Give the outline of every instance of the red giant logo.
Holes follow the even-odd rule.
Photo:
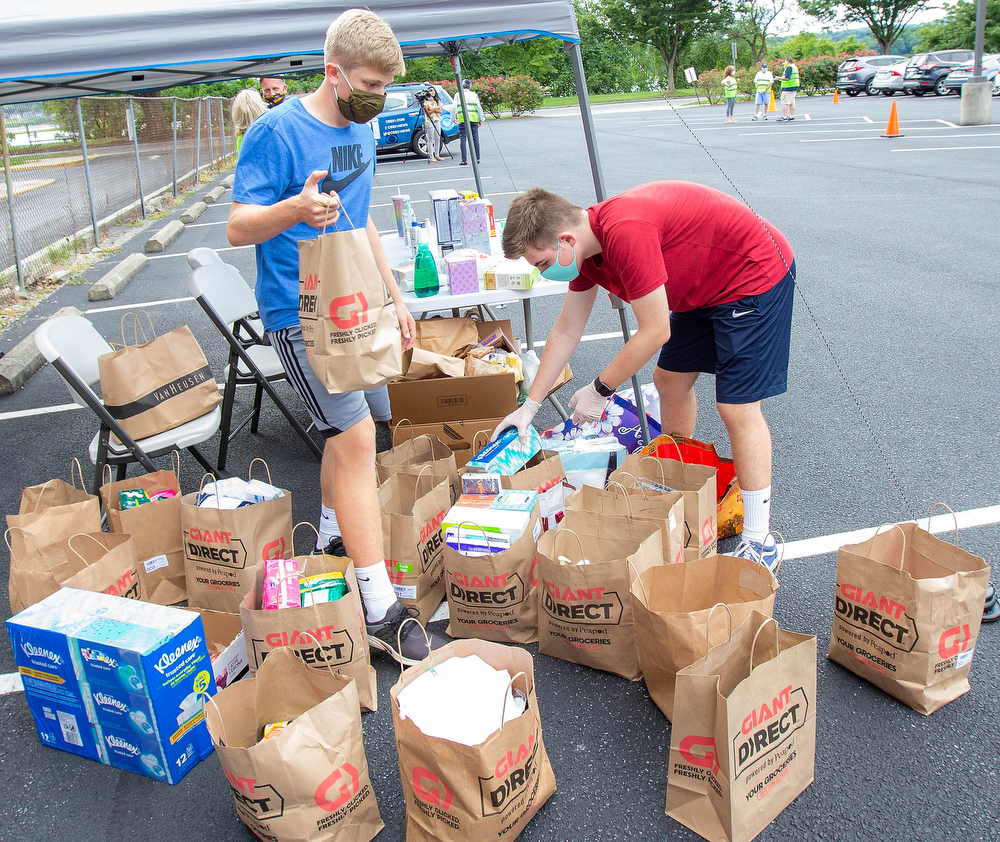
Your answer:
[[[332,299],[330,306],[330,320],[338,327],[345,330],[366,323],[368,319],[368,306],[364,293],[359,293]]]
[[[322,809],[329,812],[333,812],[348,802],[360,790],[360,782],[358,770],[351,763],[345,763],[320,783],[315,793],[315,802]],[[331,789],[340,782],[334,793],[335,797],[330,801]]]

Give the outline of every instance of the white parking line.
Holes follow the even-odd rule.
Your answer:
[[[1000,131],[993,132],[967,133],[948,135],[924,136],[920,135],[908,134],[903,136],[909,141],[924,139],[936,141],[944,139],[958,138],[986,137],[996,137],[1000,136]],[[798,142],[802,143],[815,143],[846,142],[870,140],[877,140],[881,139],[881,135],[849,138],[829,138],[803,139]],[[933,130],[929,128],[925,128],[920,131]]]
[[[403,187],[442,184],[453,184],[456,180],[463,181],[475,180],[471,169],[467,168],[469,175],[464,178],[455,179],[457,178],[427,181],[402,182],[398,184],[375,184],[374,189],[393,189]],[[491,180],[494,176],[481,176],[482,181]],[[392,173],[395,174],[403,175],[407,173]]]
[[[124,305],[105,307],[90,308],[85,311],[87,314],[129,310],[144,309],[150,307],[181,303],[193,301],[193,296],[183,297],[156,301]]]
[[[932,151],[950,151],[973,150],[996,149],[1000,149],[1000,145],[993,145],[989,146],[964,146],[942,147],[925,147],[901,149],[895,149],[889,150],[893,153],[902,152],[915,152],[919,151],[923,152]]]
[[[176,258],[184,258],[188,254],[185,252],[181,252],[177,253],[149,255],[147,257],[150,261],[154,260]],[[219,253],[245,249],[253,249],[254,245],[245,245],[247,246],[227,247],[219,247],[212,249]]]
[[[20,675],[17,673],[12,674],[0,675],[0,695],[5,695],[23,691],[23,688]]]
[[[0,421],[53,414],[85,408],[75,403],[74,403],[24,410],[6,412],[0,413]]]

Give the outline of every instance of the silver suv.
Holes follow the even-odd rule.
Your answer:
[[[956,49],[915,54],[907,65],[904,75],[904,91],[919,97],[932,91],[939,96],[947,95],[950,91],[947,82],[947,76],[951,69],[974,59],[974,52],[970,50]]]

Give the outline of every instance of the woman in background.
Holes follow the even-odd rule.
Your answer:
[[[242,138],[253,121],[267,110],[267,105],[256,88],[248,88],[239,92],[234,99],[231,106],[231,113],[235,128],[237,154],[239,154]]]
[[[435,88],[431,85],[423,102],[425,132],[428,152],[428,162],[444,161],[440,156],[441,136],[440,122],[441,122],[442,107]]]

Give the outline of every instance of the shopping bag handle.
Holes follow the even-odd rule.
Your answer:
[[[553,550],[557,557],[556,564],[562,564],[559,560],[558,547],[559,539],[562,535],[571,534],[577,541],[580,550],[581,560],[585,557],[584,551],[580,537],[573,529],[566,527],[560,527],[555,530],[555,536],[553,540]]]
[[[660,439],[668,439],[673,445],[677,452],[677,460],[684,464],[684,461],[678,443],[674,437],[663,432],[654,442],[655,447],[649,455],[656,457],[655,451],[659,449]]]
[[[70,551],[77,555],[88,567],[92,564],[85,558],[73,547],[72,543],[73,539],[82,536],[90,539],[105,551],[106,554],[111,549],[105,545],[91,534],[78,532],[74,534],[67,539],[67,545]]]
[[[407,441],[405,455],[407,466],[411,465],[414,446],[415,442],[426,439],[428,448],[428,458],[432,457],[433,451],[433,443],[429,434],[424,434],[414,437],[413,436]]]
[[[303,639],[307,637],[312,639],[320,649],[322,649],[322,645],[318,639],[310,631],[306,630],[298,636]],[[333,665],[328,661],[326,661],[325,666],[327,670],[332,676],[337,677],[337,672],[333,669]]]
[[[472,448],[475,454],[480,448],[477,444],[479,435],[486,435],[486,444],[489,444],[490,440],[491,430],[479,430],[474,433],[472,441]],[[482,447],[486,447],[485,443]]]
[[[953,518],[954,524],[955,545],[956,549],[959,549],[959,526],[956,513],[954,511],[949,505],[943,502],[938,502],[931,508],[927,518],[927,531],[930,532],[930,525],[931,518],[934,512],[938,507],[942,507],[946,508]]]
[[[518,671],[509,681],[504,694],[503,704],[501,714],[500,731],[502,732],[505,722],[506,704],[508,695],[513,695],[512,693],[508,694],[507,690],[511,689],[518,677],[524,677],[525,681],[525,690],[526,710],[527,708],[528,685],[527,674],[523,671]]]
[[[75,469],[80,481],[80,490],[86,492],[86,487],[82,473],[82,469],[81,464],[78,458],[74,457],[71,461],[71,469],[70,473],[71,483],[75,489],[76,485],[74,474],[74,467]]]
[[[252,479],[253,467],[255,463],[259,462],[263,464],[267,473],[268,479],[268,484],[273,485],[270,471],[268,463],[261,457],[255,457],[250,463],[248,470],[248,481]]]
[[[475,558],[487,557],[492,555],[489,545],[489,536],[481,525],[472,520],[464,520],[456,526],[456,540],[458,544],[458,551],[460,554]],[[478,529],[484,537],[487,549],[486,553],[480,554],[467,554],[462,552],[461,545],[461,530],[464,525],[469,525]]]
[[[424,625],[423,626],[415,616],[408,616],[401,622],[397,632],[397,651],[401,651],[402,646],[401,641],[401,635],[404,627],[410,622],[416,623],[424,636],[428,651],[428,656],[434,653],[430,645],[429,636]],[[404,671],[405,665],[400,661],[400,675],[402,679]]]
[[[315,548],[320,542],[320,537],[319,532],[315,525],[308,521],[301,521],[293,526],[293,528],[291,533],[293,554],[294,554],[294,538],[296,530],[301,526],[305,526],[313,530],[316,536],[317,541],[313,544],[313,548],[309,555],[326,555],[322,548],[318,554]],[[302,570],[298,572],[303,573],[305,568],[303,562]]]
[[[750,666],[751,672],[755,668],[754,659],[755,650],[758,638],[765,627],[769,624],[774,624],[776,652],[778,649],[778,634],[779,628],[776,620],[772,617],[768,617],[755,632],[751,647],[750,658]]]
[[[44,491],[50,483],[57,482],[57,478],[53,478],[42,484],[41,489],[34,502],[33,507],[29,513],[30,514],[34,514],[38,510]],[[72,478],[72,467],[71,469],[71,480]]]
[[[632,507],[630,498],[627,492],[628,490],[623,484],[615,480],[609,480],[606,486],[605,490],[611,490],[611,486],[617,486],[622,492],[621,497],[625,500],[627,511],[627,517],[634,518],[634,513]],[[601,512],[604,513],[603,503],[605,498],[601,497],[602,504]]]
[[[216,714],[220,728],[222,732],[222,741],[218,744],[223,747],[227,746],[228,740],[225,729],[223,718],[214,697],[204,691],[200,696],[209,700],[215,708]],[[203,709],[207,708],[204,701],[203,701]],[[206,729],[207,727],[207,713],[206,715]]]
[[[631,559],[625,559],[628,567],[634,575],[633,581],[638,582],[642,591],[643,603],[648,609],[649,606],[648,593],[645,588],[643,581],[642,583],[641,575],[635,566]]]
[[[710,648],[710,626],[712,618],[716,609],[720,607],[724,608],[728,617],[728,632],[727,640],[732,639],[733,621],[731,610],[727,604],[721,602],[713,605],[709,612],[706,622],[706,656]]]
[[[647,455],[640,458],[639,463],[640,469],[645,461],[652,460],[658,468],[660,475],[662,485],[666,485],[664,472],[662,464],[657,457],[651,455]]]
[[[24,537],[31,543],[35,550],[35,552],[41,555],[41,551],[29,532],[21,527],[17,526],[11,526],[6,529],[4,533],[4,539],[8,549],[13,557],[13,552],[10,537],[11,531],[15,529],[23,533]]]
[[[899,566],[898,570],[902,570],[905,561],[906,543],[906,535],[899,524],[889,523],[883,523],[877,528],[875,533],[868,542],[869,546],[880,533],[883,527],[888,526],[892,529],[896,529],[900,531],[903,541],[903,546],[900,557]]]
[[[411,431],[409,440],[413,439],[414,428],[412,422],[407,418],[403,418],[393,427],[392,436],[392,443],[394,448],[396,445],[396,434],[404,422],[409,425]]]
[[[350,226],[350,230],[356,230],[356,229],[343,203],[340,203],[338,210],[343,212]],[[329,206],[325,208],[323,229],[321,233],[324,235],[329,224]],[[337,225],[337,219],[332,222],[335,232],[339,232]]]
[[[133,346],[139,346],[139,335],[141,332],[143,339],[142,344],[147,344],[150,340],[146,335],[145,330],[140,321],[140,315],[145,315],[153,338],[155,339],[157,335],[150,316],[148,312],[144,310],[126,312],[123,316],[120,323],[122,342],[121,344],[122,348],[129,347],[125,338],[125,322],[130,316],[133,321]]]
[[[170,453],[171,470],[172,470],[178,483],[178,488],[180,485],[180,475],[181,469],[180,458],[180,454],[177,449],[173,449]]]
[[[426,464],[421,468],[416,476],[414,487],[414,494],[418,493],[421,479],[425,471],[428,471],[432,469],[432,465]],[[433,488],[433,473],[429,478],[431,480]]]

